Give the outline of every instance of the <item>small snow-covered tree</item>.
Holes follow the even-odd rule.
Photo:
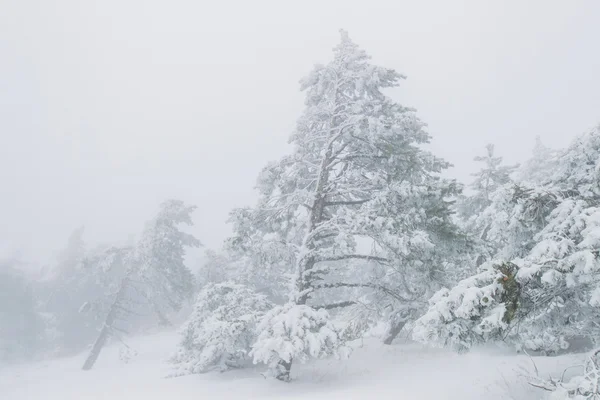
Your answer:
[[[317,310],[306,305],[288,304],[275,307],[264,316],[258,328],[260,333],[253,346],[251,354],[255,363],[260,362],[268,364],[268,375],[284,381],[289,381],[292,360],[304,362],[311,358],[323,358],[331,355],[344,356],[348,354],[349,348],[345,347],[339,331],[332,323],[326,310],[322,309]]]
[[[476,215],[491,204],[491,195],[500,187],[512,181],[510,176],[516,169],[519,165],[511,166],[502,165],[503,158],[494,155],[495,146],[489,143],[486,147],[486,156],[478,156],[474,158],[475,161],[484,163],[484,167],[480,171],[473,173],[474,179],[470,186],[473,192],[471,196],[464,198],[460,208],[463,214],[469,216]]]
[[[243,366],[248,359],[251,348],[256,339],[256,326],[264,314],[274,306],[263,294],[259,294],[244,285],[226,282],[216,284],[208,283],[198,295],[192,314],[181,330],[182,339],[172,360],[177,368],[172,375],[176,376],[206,372],[214,368],[224,371],[228,369]]]
[[[481,170],[472,174],[474,181],[469,185],[472,193],[468,196],[462,195],[458,197],[457,208],[459,217],[458,221],[470,235],[473,241],[474,249],[473,253],[475,266],[479,266],[498,250],[498,238],[488,238],[494,234],[493,227],[496,221],[497,215],[504,215],[511,212],[508,208],[513,208],[515,187],[512,185],[511,174],[518,166],[508,166],[502,165],[503,158],[494,155],[494,145],[488,144],[486,148],[486,155],[475,157],[474,161],[485,163]]]
[[[531,158],[518,169],[515,174],[515,180],[521,184],[528,186],[543,185],[541,184],[547,183],[558,165],[558,160],[559,152],[544,145],[541,140],[540,136],[537,135]]]

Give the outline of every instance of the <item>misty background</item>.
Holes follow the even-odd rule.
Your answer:
[[[88,242],[124,240],[141,229],[164,199],[174,197],[196,205],[194,234],[208,247],[218,247],[230,231],[225,221],[231,208],[252,204],[255,178],[266,162],[281,156],[304,103],[297,81],[316,63],[327,61],[343,27],[354,41],[373,55],[374,63],[392,67],[409,78],[389,94],[404,105],[417,108],[419,117],[428,123],[434,152],[455,164],[448,174],[466,182],[474,168],[473,157],[483,152],[484,144],[492,142],[508,164],[528,158],[538,134],[547,146],[562,147],[600,120],[600,53],[598,49],[600,9],[599,1],[505,1],[501,2],[357,1],[144,1],[0,1],[0,9],[0,256],[18,254],[37,268],[47,263],[75,228],[85,224]]]

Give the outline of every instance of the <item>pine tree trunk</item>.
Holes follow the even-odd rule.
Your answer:
[[[383,343],[387,345],[391,345],[392,343],[402,330],[414,314],[416,310],[409,308],[402,308],[401,310],[396,312],[392,317],[390,323],[390,327],[384,339]]]
[[[121,308],[121,301],[124,297],[127,289],[128,279],[124,278],[112,304],[105,320],[103,327],[90,352],[90,353],[86,359],[82,368],[84,370],[90,370],[94,365],[98,358],[101,351],[105,345],[111,333],[112,329],[117,317],[119,308]]]
[[[303,242],[303,247],[309,251],[314,249],[312,233],[317,229],[319,224],[323,222],[323,216],[326,200],[325,187],[329,180],[329,173],[328,166],[331,161],[331,142],[328,146],[325,156],[322,160],[315,190],[314,199],[309,216],[309,226]],[[298,269],[298,273],[296,285],[299,293],[301,293],[310,287],[311,283],[307,281],[306,273],[312,269],[316,263],[315,256],[309,256],[304,260],[299,260]],[[301,305],[306,304],[308,297],[308,293],[304,293],[300,297],[296,299],[296,304]]]
[[[486,241],[488,233],[491,228],[491,225],[487,225],[484,229],[480,237],[481,241]],[[482,265],[486,260],[486,256],[482,254],[479,254],[476,259],[476,267],[478,267]]]
[[[278,366],[276,378],[277,379],[281,381],[288,382],[291,380],[290,371],[291,373],[292,360],[290,360],[290,362],[283,361],[285,360],[280,360]]]
[[[391,345],[394,340],[398,335],[406,324],[408,322],[405,320],[401,321],[393,322],[390,328],[387,333],[383,343],[387,345]]]
[[[310,224],[303,243],[304,248],[312,250],[313,246],[307,238],[311,237],[312,233],[323,220],[323,213],[326,200],[326,195],[324,191],[325,186],[329,179],[329,175],[328,164],[330,163],[331,151],[331,143],[321,163],[321,167],[315,192],[315,198],[311,210],[309,218]],[[307,281],[306,274],[316,265],[316,260],[314,256],[310,256],[305,260],[300,260],[297,269],[296,285],[298,292],[303,294],[295,299],[296,305],[305,305],[309,298],[309,293],[302,293],[311,286],[311,282]],[[290,381],[290,373],[293,361],[291,358],[289,362],[281,360],[278,366],[278,372],[276,379],[286,382]]]
[[[310,222],[308,230],[303,241],[303,247],[312,250],[312,245],[308,239],[323,219],[323,211],[325,202],[324,187],[329,178],[329,174],[327,168],[331,151],[330,148],[323,159],[315,193],[315,199],[311,208],[309,220]],[[316,260],[314,256],[309,256],[304,260],[300,260],[297,266],[296,286],[299,294],[303,293],[295,299],[296,305],[305,305],[309,298],[309,294],[303,292],[310,287],[311,283],[307,281],[306,274],[316,265]],[[276,379],[286,382],[290,382],[290,373],[293,361],[291,358],[289,362],[281,360],[278,365]]]
[[[320,164],[314,195],[313,205],[310,208],[308,229],[303,240],[303,246],[306,250],[310,251],[314,250],[314,247],[312,234],[324,220],[324,211],[327,200],[326,186],[329,182],[330,174],[330,165],[332,161],[333,147],[334,143],[340,136],[343,131],[334,132],[334,122],[332,118],[329,122],[331,133],[331,137],[326,145],[326,150]],[[298,291],[301,295],[294,300],[297,305],[305,305],[309,298],[309,293],[303,293],[313,285],[307,278],[307,273],[312,270],[317,262],[316,256],[309,256],[304,260],[300,260],[297,266],[296,287]],[[289,382],[293,358],[288,362],[282,360],[279,362],[277,379],[283,381]]]
[[[105,325],[102,329],[91,350],[90,353],[86,359],[82,368],[84,370],[90,370],[93,366],[97,360],[102,349],[106,343],[109,336],[109,328]]]

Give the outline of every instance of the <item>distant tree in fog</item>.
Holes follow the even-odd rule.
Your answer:
[[[193,295],[195,286],[194,276],[184,263],[186,247],[196,247],[200,245],[199,241],[191,235],[180,230],[179,224],[193,225],[191,215],[196,206],[189,206],[178,200],[170,200],[161,204],[159,214],[148,223],[139,241],[134,247],[112,248],[96,258],[95,263],[109,270],[116,265],[123,265],[125,273],[112,299],[100,331],[84,364],[83,369],[88,370],[92,368],[109,337],[116,334],[121,330],[119,324],[136,313],[137,303],[134,298],[141,296],[158,316],[160,323],[166,323],[165,311],[177,310]]]

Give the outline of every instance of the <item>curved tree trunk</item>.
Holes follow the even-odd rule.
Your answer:
[[[128,278],[124,278],[118,291],[114,301],[108,313],[103,326],[87,358],[86,359],[82,368],[84,370],[90,370],[94,365],[98,358],[101,351],[105,345],[112,331],[114,323],[116,322],[119,311],[122,307],[121,302],[124,298],[127,290]]]
[[[277,379],[281,381],[288,382],[292,379],[290,375],[292,364],[292,359],[288,362],[284,361],[285,360],[280,360],[278,364],[277,373],[278,374],[274,377]]]
[[[402,330],[407,323],[415,313],[414,309],[404,308],[392,315],[390,319],[390,327],[384,339],[383,343],[387,345],[391,345],[394,340]]]

